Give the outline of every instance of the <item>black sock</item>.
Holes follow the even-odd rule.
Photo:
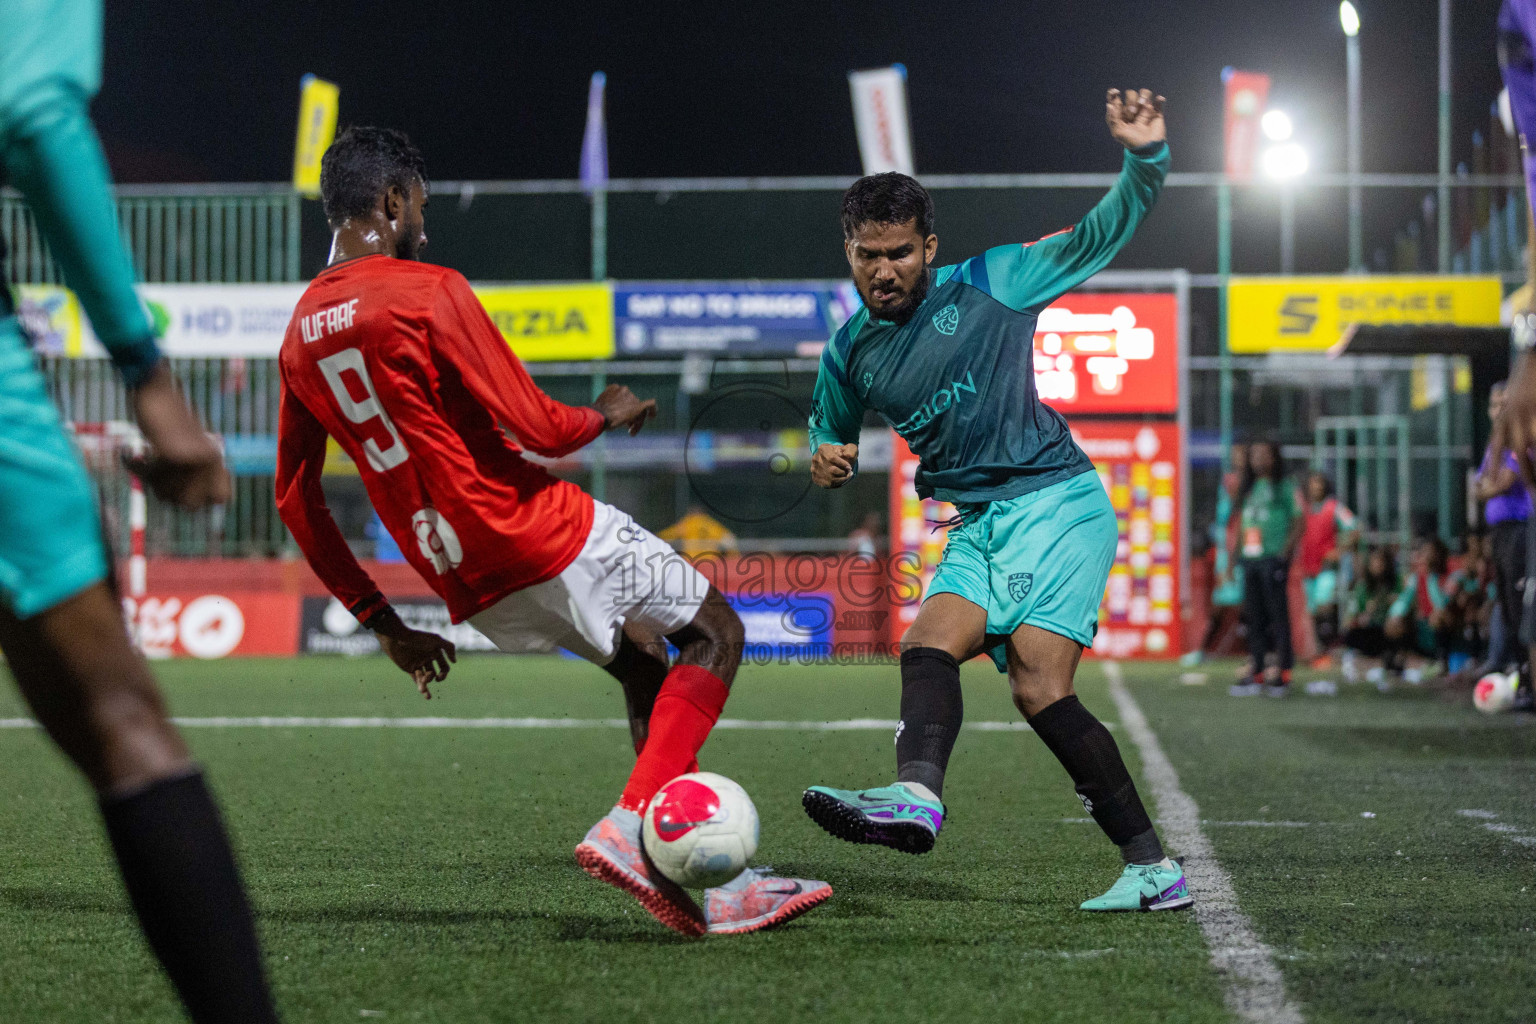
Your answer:
[[[945,771],[963,719],[963,701],[957,660],[947,652],[934,648],[917,647],[903,651],[900,658],[902,679],[901,720],[896,737],[898,781],[920,783],[941,798]]]
[[[1162,860],[1165,855],[1112,735],[1073,694],[1058,700],[1028,720],[1031,727],[1067,770],[1087,811],[1120,849],[1126,863],[1152,863]]]
[[[200,772],[159,782],[129,797],[103,799],[101,810],[126,888],[146,937],[196,1024],[275,1024],[277,1018],[265,983],[251,914],[222,822]]]

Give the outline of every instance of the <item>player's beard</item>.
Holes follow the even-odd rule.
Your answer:
[[[900,325],[905,325],[925,299],[929,290],[930,282],[930,271],[925,267],[919,276],[912,289],[897,307],[876,314],[872,308],[870,312],[880,319]],[[865,302],[867,308],[869,304],[866,297]]]
[[[406,230],[402,231],[396,243],[395,257],[399,259],[415,261],[419,259],[423,226],[419,221],[413,224],[408,225]]]

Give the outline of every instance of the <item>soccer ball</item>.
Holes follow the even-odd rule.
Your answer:
[[[737,783],[716,773],[700,772],[678,776],[661,788],[647,807],[643,821],[643,844],[653,863],[670,880],[687,888],[706,888],[721,885],[740,874],[756,851],[759,837],[759,817],[750,796]]]
[[[1490,714],[1496,714],[1508,711],[1513,705],[1519,675],[1494,672],[1481,677],[1476,684],[1473,693],[1474,706],[1480,711]]]

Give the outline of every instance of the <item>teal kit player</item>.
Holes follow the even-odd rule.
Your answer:
[[[0,276],[0,650],[35,717],[92,784],[126,888],[147,940],[196,1024],[272,1024],[277,1020],[264,979],[252,918],[227,837],[202,774],[169,721],[153,678],[129,639],[110,570],[93,488],[48,396]],[[129,402],[151,453],[132,465],[159,497],[191,509],[228,500],[229,482],[218,448],[181,397],[133,286],[133,266],[119,238],[111,182],[86,106],[100,85],[102,12],[99,0],[7,0],[0,8],[0,181],[18,190],[128,387]],[[101,993],[100,1017],[114,1017],[113,994]],[[4,239],[0,239],[0,275],[4,272]]]
[[[1160,191],[1169,163],[1160,95],[1110,90],[1105,109],[1111,135],[1127,149],[1119,181],[1078,225],[1033,243],[1004,245],[958,264],[931,269],[937,247],[931,198],[914,179],[894,172],[861,178],[844,196],[842,216],[847,254],[863,304],[823,351],[810,422],[813,480],[822,487],[840,487],[856,473],[859,430],[866,408],[877,412],[921,459],[914,481],[919,495],[953,502],[958,513],[922,608],[901,642],[901,719],[896,736],[898,781],[872,790],[808,789],[803,804],[814,821],[838,838],[919,853],[930,851],[943,824],[943,776],[964,715],[958,665],[986,651],[1009,678],[1015,705],[1071,776],[1083,805],[1122,852],[1124,872],[1107,894],[1081,904],[1084,910],[1164,910],[1192,904],[1181,868],[1167,857],[1111,735],[1073,693],[1073,675],[1084,647],[1091,645],[1119,536],[1115,513],[1090,461],[1073,440],[1065,420],[1037,397],[1032,366],[1034,325],[1043,308],[1105,267],[1131,236]]]

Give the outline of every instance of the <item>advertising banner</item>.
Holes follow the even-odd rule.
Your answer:
[[[14,286],[13,292],[17,305],[17,315],[23,329],[37,352],[47,355],[77,356],[81,355],[85,326],[81,308],[73,292],[60,285],[23,285]]]
[[[613,285],[614,318],[618,355],[688,352],[793,353],[801,343],[824,344],[837,325],[829,322],[832,299],[831,291],[823,285],[733,283],[624,282]]]
[[[1224,74],[1224,129],[1226,174],[1235,181],[1246,181],[1252,179],[1260,138],[1260,122],[1266,108],[1270,79],[1266,74],[1228,69]]]
[[[1114,658],[1173,657],[1179,653],[1179,573],[1182,538],[1179,504],[1181,462],[1178,426],[1171,422],[1145,423],[1075,421],[1072,425],[1074,438],[1093,462],[1110,497],[1119,525],[1119,541],[1099,619],[1099,628],[1093,648],[1094,654]]]
[[[145,284],[137,286],[166,354],[174,357],[275,358],[294,310],[307,285],[301,284]],[[515,352],[525,361],[604,359],[613,355],[613,314],[611,290],[607,283],[548,286],[478,285],[473,289]],[[100,358],[106,355],[72,293],[60,286],[23,286],[18,290],[28,326],[46,345],[45,351]]]
[[[728,594],[728,602],[737,612],[743,624],[745,636],[744,657],[757,660],[782,659],[798,656],[827,656],[832,649],[835,612],[833,594],[813,593],[751,594]]]
[[[1092,460],[1116,510],[1120,539],[1099,616],[1099,629],[1092,651],[1102,656],[1118,658],[1164,658],[1178,655],[1179,583],[1181,528],[1178,501],[1181,466],[1178,426],[1172,422],[1137,423],[1078,420],[1071,423],[1074,438]],[[893,431],[890,507],[891,552],[908,552],[920,562],[916,570],[925,591],[943,553],[945,531],[933,531],[930,524],[951,517],[954,508],[947,503],[917,498],[912,481],[918,460]],[[921,605],[909,601],[892,606],[890,641],[895,644],[916,616]]]
[[[555,286],[475,286],[475,292],[496,325],[518,356],[525,361],[610,359],[614,353],[613,303],[610,285],[606,281]]]
[[[1228,292],[1230,350],[1236,353],[1264,353],[1272,351],[1324,351],[1337,344],[1350,324],[1433,324],[1467,326],[1499,326],[1502,288],[1497,276],[1352,276],[1326,277],[1231,277]]]
[[[144,284],[137,287],[160,336],[161,350],[170,357],[259,357],[276,355],[295,308],[306,287],[302,284],[189,284],[167,285]]]
[[[201,659],[217,659],[232,656],[290,656],[298,652],[298,596],[281,592],[162,593],[122,602],[132,637],[149,658],[188,656]]]
[[[914,169],[905,91],[906,71],[900,64],[889,67],[848,73],[855,123],[864,175],[895,171],[911,175]]]
[[[298,628],[299,649],[304,653],[339,654],[354,656],[377,653],[380,649],[376,634],[362,627],[356,618],[338,601],[331,597],[304,597]],[[494,644],[467,622],[455,625],[451,622],[446,605],[434,599],[403,599],[390,602],[408,628],[436,633],[453,642],[459,653],[496,651]]]
[[[833,595],[817,593],[728,594],[728,601],[741,617],[745,633],[745,655],[754,659],[774,659],[817,654],[825,656],[831,649],[835,619]],[[304,597],[298,628],[298,648],[304,653],[337,654],[357,656],[379,652],[377,636],[360,625],[341,603],[330,597]],[[408,627],[436,633],[452,641],[459,652],[497,652],[495,645],[469,623],[452,624],[445,604],[432,599],[405,599],[390,602]]]
[[[940,561],[947,538],[946,530],[933,530],[931,524],[947,520],[955,514],[951,503],[928,499],[919,499],[915,491],[914,478],[920,461],[899,435],[891,431],[891,457],[889,479],[889,508],[890,550],[893,558],[904,552],[912,560],[911,571],[921,582],[922,593],[926,594],[928,585]],[[893,603],[889,642],[897,644],[920,610],[920,601]]]
[[[1036,387],[1042,400],[1063,414],[1086,413],[1174,413],[1178,407],[1179,388],[1177,300],[1172,293],[1121,293],[1073,292],[1042,311],[1035,327],[1034,360]]]

